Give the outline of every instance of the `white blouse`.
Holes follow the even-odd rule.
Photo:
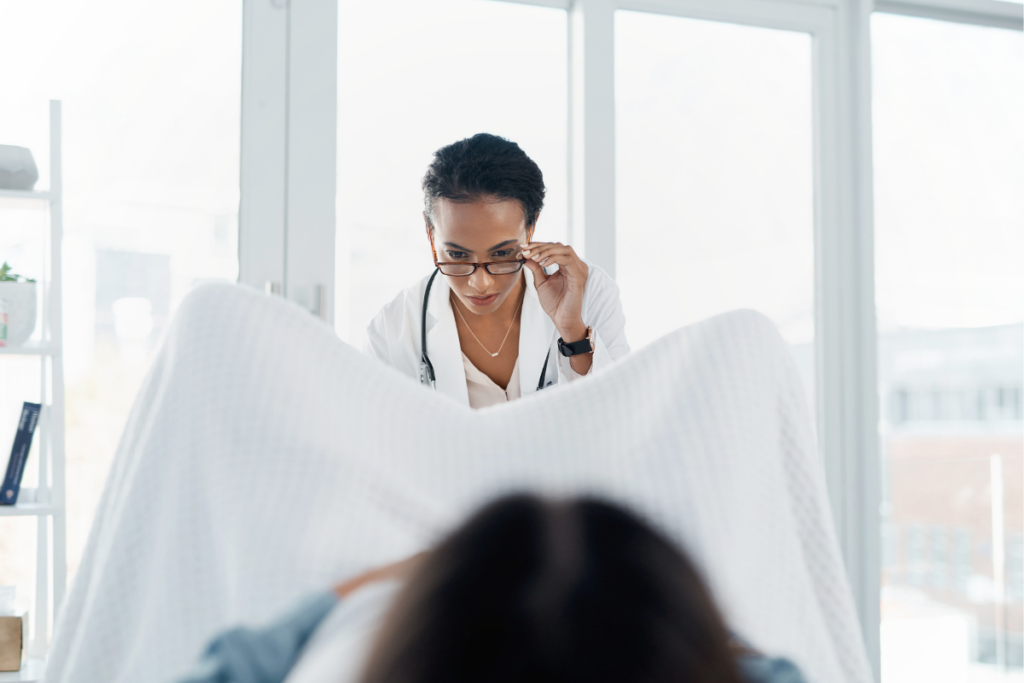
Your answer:
[[[478,409],[514,400],[521,397],[521,390],[519,382],[519,359],[517,358],[507,389],[503,389],[484,373],[477,368],[464,352],[462,355],[466,378],[470,408]]]
[[[519,378],[520,367],[519,358],[517,358],[507,388],[503,389],[484,373],[475,366],[466,354],[462,353],[463,363],[466,379],[469,402],[471,409],[478,409],[515,400],[521,398],[521,388]],[[559,354],[559,365],[563,367],[563,371],[570,382],[585,376],[577,374],[567,359]],[[592,364],[587,374],[594,368]]]

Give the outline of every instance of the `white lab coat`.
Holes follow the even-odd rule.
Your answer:
[[[429,275],[400,293],[378,313],[367,329],[364,351],[419,382],[422,302]],[[524,268],[527,286],[521,317],[519,348],[519,374],[521,393],[524,398],[537,390],[546,355],[550,349],[550,357],[544,379],[544,386],[569,380],[571,369],[569,359],[561,355],[557,348],[558,335],[553,322],[542,308],[536,291],[532,271]],[[437,391],[467,406],[469,401],[464,364],[454,314],[449,300],[450,288],[446,277],[438,273],[432,286],[427,311],[427,351],[435,372]],[[582,305],[583,323],[594,328],[595,348],[591,372],[597,372],[630,352],[624,330],[625,320],[616,283],[609,275],[595,265],[588,263],[589,272]]]

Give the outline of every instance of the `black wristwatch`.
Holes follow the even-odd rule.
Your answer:
[[[566,344],[560,336],[557,343],[559,351],[563,356],[568,357],[592,352],[594,350],[593,339],[593,331],[592,327],[588,326],[585,338],[576,342]]]

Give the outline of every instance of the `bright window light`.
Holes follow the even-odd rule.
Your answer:
[[[617,272],[631,346],[636,349],[681,326],[736,308],[754,308],[771,318],[794,348],[810,389],[812,370],[814,280],[811,38],[805,34],[631,12],[616,13]]]
[[[423,203],[420,182],[435,149],[483,131],[517,142],[541,167],[548,190],[546,206],[538,223],[536,239],[546,241],[566,239],[567,30],[565,12],[561,10],[478,0],[400,0],[385,2],[341,2],[339,9],[337,308],[336,327],[340,336],[358,345],[372,316],[404,287],[429,274],[434,269],[422,219]]]
[[[1021,482],[1024,477],[1024,422],[1022,418],[1022,379],[1024,375],[1024,132],[1024,37],[1020,32],[880,14],[872,19],[874,135],[876,280],[879,339],[879,382],[881,414],[883,555],[881,609],[882,682],[1024,680],[1024,521]]]
[[[0,143],[31,147],[42,172],[37,190],[49,185],[48,99],[62,99],[64,216],[63,273],[63,343],[66,395],[66,491],[68,578],[73,579],[128,414],[160,338],[180,301],[200,278],[236,279],[242,7],[242,0],[185,0],[170,2],[40,0],[28,3],[0,3],[0,63],[5,64],[0,109]],[[0,518],[0,584],[17,584],[23,596],[31,586],[34,568],[30,526]],[[0,216],[0,251],[26,263],[39,253],[46,220],[35,230],[6,231],[7,212]],[[10,400],[38,400],[39,374],[30,384],[9,374],[7,358],[0,373],[0,385]]]

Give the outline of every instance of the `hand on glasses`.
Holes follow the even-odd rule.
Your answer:
[[[564,342],[571,343],[583,339],[588,331],[582,319],[582,301],[589,273],[589,267],[575,252],[571,246],[558,243],[533,242],[521,245],[527,265],[533,274],[538,297],[543,309],[553,321]],[[558,270],[550,274],[544,273],[544,268],[558,264]]]

